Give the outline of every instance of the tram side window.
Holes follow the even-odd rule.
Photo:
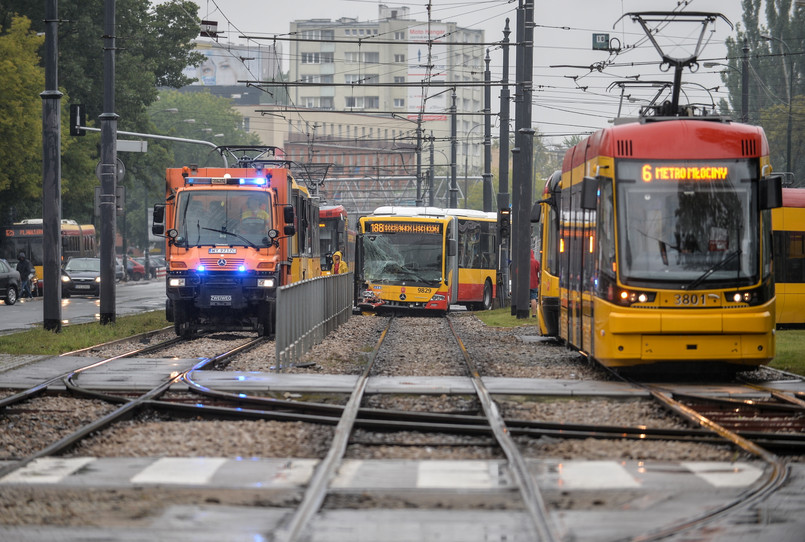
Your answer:
[[[611,180],[607,179],[599,182],[600,194],[600,212],[598,215],[598,252],[599,260],[598,265],[599,271],[608,275],[614,277],[615,265],[615,248],[613,194],[612,184]]]
[[[805,283],[805,232],[779,231],[774,232],[774,247],[775,263],[774,267],[775,281],[779,283]]]

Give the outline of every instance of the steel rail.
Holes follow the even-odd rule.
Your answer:
[[[178,342],[177,338],[173,338],[154,345],[150,345],[146,347],[101,360],[73,370],[65,372],[45,380],[27,389],[12,395],[6,397],[0,400],[0,412],[8,406],[19,403],[38,396],[46,392],[48,387],[67,378],[71,375],[101,366],[112,361],[145,353],[162,348]],[[89,348],[95,348],[101,345],[97,345]],[[74,351],[79,352],[84,350]]]
[[[18,461],[8,465],[0,469],[0,478],[24,467],[37,459],[64,452],[72,447],[81,440],[94,433],[102,430],[117,422],[131,417],[147,405],[150,400],[157,398],[167,391],[171,386],[181,381],[182,376],[189,371],[197,370],[220,361],[266,341],[266,337],[260,337],[214,357],[203,359],[186,371],[172,375],[164,382],[153,388],[135,399],[131,399],[113,411],[67,435],[46,447]],[[132,354],[128,353],[69,372],[64,380],[70,380],[79,373],[107,362]],[[157,346],[153,345],[145,350]]]
[[[481,403],[491,429],[506,456],[514,478],[519,488],[540,541],[544,542],[557,541],[562,538],[552,520],[544,499],[534,479],[530,474],[524,459],[517,445],[512,438],[511,433],[497,406],[493,401],[481,378],[476,365],[457,333],[450,319],[446,318],[449,328],[461,351],[470,373],[472,382]]]
[[[301,536],[304,529],[310,522],[323,503],[330,482],[333,478],[346,450],[349,438],[355,423],[363,395],[368,381],[369,375],[390,328],[395,319],[392,317],[383,331],[367,363],[354,388],[335,429],[333,440],[325,458],[318,463],[305,492],[302,502],[288,522],[274,533],[274,540],[286,542],[296,542]]]

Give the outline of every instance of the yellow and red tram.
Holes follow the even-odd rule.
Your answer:
[[[736,368],[767,364],[774,356],[775,303],[772,271],[771,208],[780,204],[780,177],[770,175],[768,142],[762,129],[717,118],[652,118],[605,127],[567,151],[560,176],[549,181],[543,201],[542,226],[540,320],[543,333],[555,335],[571,346],[609,367],[624,368],[661,364],[712,364]]]
[[[783,206],[772,211],[772,225],[774,240],[774,267],[776,302],[776,322],[778,327],[805,328],[805,188],[783,188]]]

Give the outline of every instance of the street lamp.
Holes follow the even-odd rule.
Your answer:
[[[786,70],[786,54],[784,54],[782,59],[784,71],[784,75],[787,79],[788,112],[787,133],[787,172],[792,172],[791,154],[792,122],[792,106],[793,84],[794,73],[793,70],[793,58]],[[787,51],[787,55],[791,55],[791,51],[786,42],[769,34],[760,34],[761,38],[768,41],[776,41],[783,45]]]

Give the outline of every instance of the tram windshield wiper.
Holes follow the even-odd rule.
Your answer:
[[[202,229],[228,235],[234,236],[242,240],[246,243],[252,248],[256,250],[259,248],[255,244],[246,238],[236,233],[225,230],[216,229],[212,228],[204,227]]]
[[[687,285],[684,289],[689,290],[695,289],[702,284],[704,280],[717,270],[723,267],[732,261],[743,252],[739,249],[724,257],[724,258],[709,268],[701,275],[696,279]]]

